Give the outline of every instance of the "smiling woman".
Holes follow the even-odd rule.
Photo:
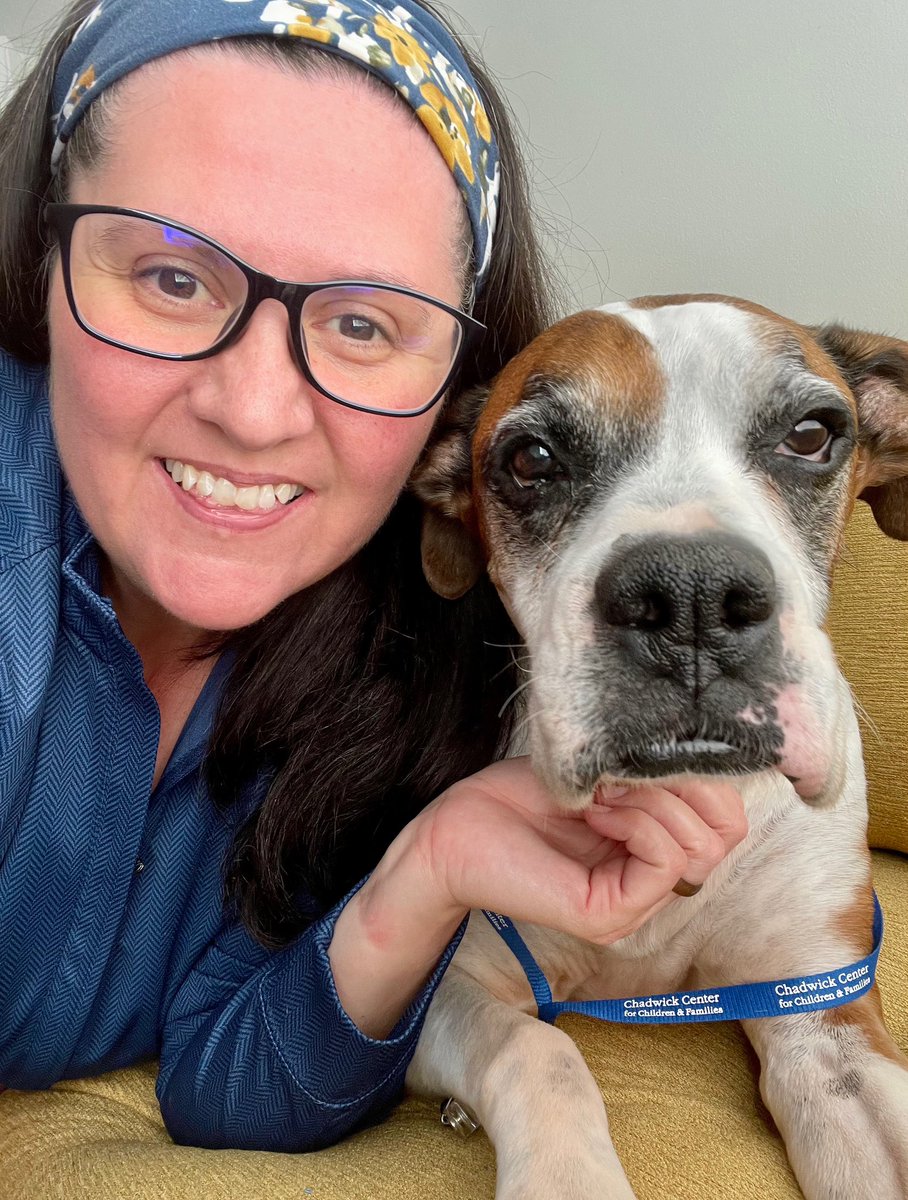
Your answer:
[[[200,315],[182,316],[187,300],[170,298],[160,264],[190,272],[195,262],[184,240],[174,257],[176,227],[137,221],[126,231],[122,218],[94,210],[76,220],[69,244],[69,301],[58,257],[49,296],[52,416],[64,472],[83,515],[103,548],[122,626],[140,650],[150,599],[165,620],[181,622],[190,643],[202,632],[251,625],[283,600],[329,574],[372,536],[397,498],[433,423],[434,411],[421,412],[450,374],[453,336],[447,338],[445,371],[430,378],[408,363],[409,387],[421,387],[411,420],[390,421],[373,413],[353,413],[316,392],[286,349],[299,335],[275,297],[247,306],[239,289],[239,267],[215,280],[212,266],[190,273],[217,303],[214,332]],[[119,120],[113,123],[102,160],[94,171],[73,173],[69,196],[76,206],[117,206],[159,214],[228,244],[244,260],[285,279],[310,280],[397,278],[454,307],[464,290],[463,268],[452,248],[462,209],[454,176],[409,111],[358,71],[353,77],[306,77],[240,58],[226,66],[223,52],[187,50],[135,71],[121,88]],[[288,484],[302,492],[293,503],[257,512],[176,487],[161,466],[170,457],[243,490]],[[225,323],[236,335],[211,358],[168,361],[125,353],[85,331],[69,311],[77,293],[84,321],[111,337],[169,354],[197,352],[199,336],[216,344]],[[237,141],[254,147],[249,165],[257,179],[253,220],[246,173],[224,172],[214,190],[198,163],[226,161]],[[387,383],[357,378],[350,399],[380,405]],[[325,356],[321,332],[313,358],[334,384],[340,350]],[[305,110],[288,156],[281,115]],[[286,219],[289,196],[317,235],[300,239],[295,221]],[[237,90],[249,99],[228,126],[222,120]],[[379,140],[396,170],[368,151]],[[362,354],[362,344],[348,335],[346,356]],[[221,535],[255,530],[255,540]],[[152,507],[157,519],[148,530],[146,514]],[[367,368],[362,363],[349,369],[360,378]],[[160,258],[166,234],[170,258]]]
[[[493,715],[507,694],[506,649],[510,629],[482,591],[454,611],[432,603],[419,575],[415,508],[399,495],[455,372],[465,383],[490,372],[540,326],[543,307],[519,167],[499,103],[428,9],[345,4],[340,25],[314,4],[308,30],[278,28],[281,5],[105,3],[73,5],[0,123],[5,190],[0,252],[3,359],[3,659],[5,688],[0,737],[6,770],[0,785],[0,884],[7,930],[0,973],[0,1080],[27,1088],[161,1054],[177,1131],[188,1140],[296,1146],[341,1135],[300,1096],[283,1095],[264,1132],[224,1125],[227,1094],[213,1076],[203,1085],[186,1037],[213,1007],[238,1018],[271,960],[238,923],[272,946],[304,930],[291,965],[335,1011],[332,1020],[292,1019],[322,1037],[339,1020],[362,1078],[341,1085],[352,1125],[398,1090],[433,971],[461,920],[446,911],[415,971],[406,966],[391,1007],[423,997],[394,1040],[373,1055],[336,1002],[328,952],[337,913],[312,924],[374,865],[399,829],[442,789],[492,759],[505,726]],[[482,89],[500,135],[474,135],[468,178],[414,116],[423,105],[412,63],[400,64],[402,39],[424,49],[426,80],[456,78],[466,130]],[[196,965],[227,940],[245,978],[196,994]],[[492,247],[497,145],[509,166],[499,199],[522,239],[506,227]],[[54,862],[63,905],[37,903],[48,859]],[[495,344],[468,340],[486,319],[498,332]],[[451,641],[465,646],[462,660],[450,663]],[[374,72],[361,69],[365,42]]]

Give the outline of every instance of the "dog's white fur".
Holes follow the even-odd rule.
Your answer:
[[[539,552],[536,566],[509,545],[508,522],[495,521],[494,504],[478,504],[488,566],[530,654],[529,739],[536,767],[555,791],[596,718],[608,722],[608,705],[621,704],[621,685],[591,684],[584,666],[598,635],[590,614],[590,594],[618,539],[628,534],[725,530],[759,547],[769,558],[778,583],[781,639],[792,680],[778,696],[786,743],[779,766],[737,779],[750,823],[748,837],[713,872],[697,897],[675,900],[630,936],[603,948],[530,925],[519,930],[556,990],[556,999],[586,999],[668,992],[812,973],[851,963],[868,952],[869,890],[865,787],[858,729],[850,696],[823,629],[829,570],[855,492],[876,479],[863,451],[854,451],[807,536],[779,488],[745,461],[743,432],[784,374],[786,394],[804,395],[805,410],[830,398],[860,408],[854,393],[807,332],[752,306],[730,301],[671,298],[670,302],[610,306],[601,313],[638,331],[663,383],[659,403],[644,415],[652,430],[643,453],[631,455],[609,484]],[[498,1199],[629,1200],[634,1195],[611,1143],[602,1097],[572,1041],[562,1032],[537,1020],[531,991],[516,961],[483,917],[475,914],[429,1012],[407,1082],[416,1091],[457,1098],[475,1112],[497,1150]],[[784,1138],[791,1162],[807,1200],[904,1200],[908,1194],[908,1063],[885,1032],[875,991],[844,1008],[743,1023],[761,1061],[760,1090]],[[637,368],[624,364],[611,376],[608,345],[565,385],[563,363],[553,372],[590,436],[607,435],[627,414],[609,387]],[[517,371],[493,386],[494,413],[477,435],[485,448],[545,406]],[[583,363],[587,331],[567,321],[563,336]],[[431,455],[419,490],[440,508]],[[473,501],[483,501],[482,453],[474,451]],[[533,356],[531,379],[545,372],[549,349]],[[592,797],[563,791],[563,804],[576,810]],[[433,459],[443,473],[450,451],[442,445]],[[447,496],[446,511],[464,511]]]

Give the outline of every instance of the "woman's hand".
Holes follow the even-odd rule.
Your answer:
[[[498,762],[448,789],[397,836],[369,879],[339,917],[329,952],[341,1003],[360,1028],[373,1037],[385,1037],[421,986],[467,911],[484,907],[605,945],[627,935],[669,902],[686,903],[671,891],[680,878],[698,885],[747,833],[742,800],[729,782],[691,778],[669,789],[650,784],[601,791],[589,811],[567,815],[558,812],[552,796],[539,782],[525,757]]]
[[[577,814],[560,814],[525,757],[498,762],[449,789],[407,828],[415,837],[413,852],[422,857],[427,879],[438,880],[439,899],[448,898],[455,913],[465,908],[487,908],[605,945],[627,935],[666,904],[678,899],[671,891],[680,879],[697,886],[746,834],[747,824],[740,795],[726,780],[685,779],[670,788],[646,784],[600,790],[592,808]]]

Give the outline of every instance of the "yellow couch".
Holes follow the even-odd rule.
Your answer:
[[[324,1152],[300,1156],[194,1150],[174,1146],[167,1137],[155,1103],[153,1064],[93,1080],[64,1083],[41,1095],[10,1092],[0,1095],[0,1200],[152,1200],[287,1200],[310,1196],[318,1200],[429,1200],[433,1197],[492,1198],[495,1159],[483,1134],[465,1140],[440,1126],[436,1104],[409,1099],[383,1124]],[[757,1096],[755,1057],[736,1024],[665,1027],[616,1027],[572,1016],[560,1023],[579,1043],[603,1090],[616,1144],[640,1200],[796,1200],[801,1196],[770,1118]],[[831,628],[843,665],[867,718],[862,723],[870,782],[875,879],[886,914],[887,930],[878,976],[891,1031],[902,1048],[908,1051],[908,805],[904,798],[908,769],[908,546],[890,542],[879,533],[862,503],[849,527],[846,550],[838,570]]]

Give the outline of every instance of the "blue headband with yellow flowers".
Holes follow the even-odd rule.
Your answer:
[[[385,4],[370,0],[101,0],[80,26],[58,65],[53,92],[53,131],[55,136],[52,169],[55,173],[66,144],[91,102],[114,82],[149,61],[181,49],[231,37],[258,35],[301,38],[354,62],[389,83],[414,110],[446,160],[465,199],[473,232],[477,287],[488,269],[497,207],[499,168],[497,147],[476,84],[460,50],[447,30],[414,0]]]

